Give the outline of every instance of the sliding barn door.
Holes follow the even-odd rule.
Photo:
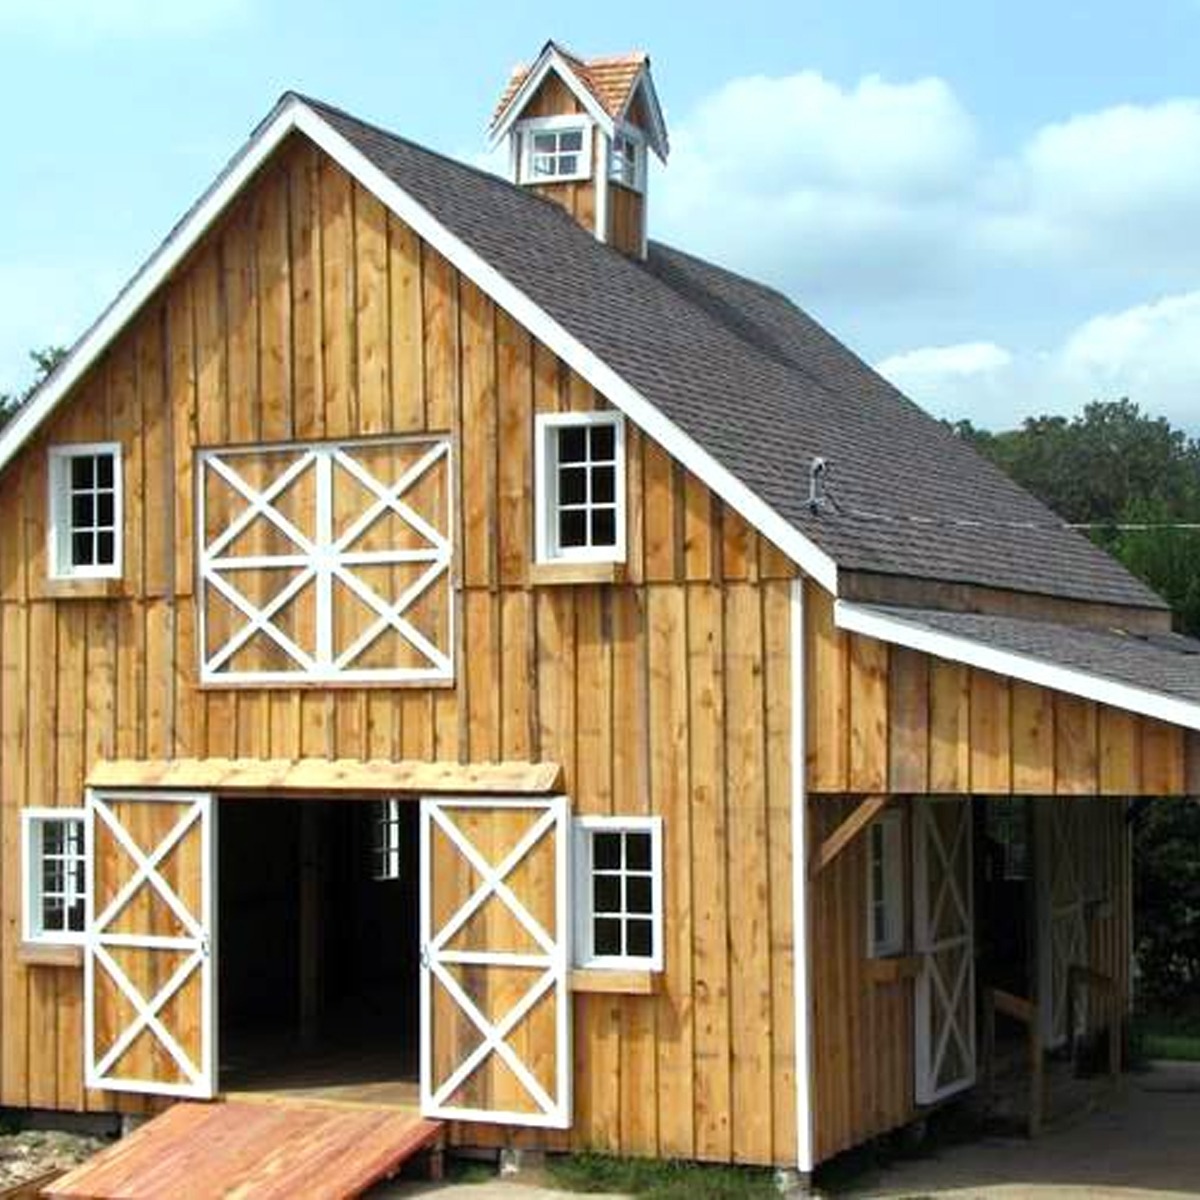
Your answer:
[[[919,798],[914,801],[914,944],[922,963],[915,990],[915,1091],[918,1104],[932,1104],[972,1085],[976,1077],[974,936],[972,848],[972,810],[969,798]]]
[[[559,1128],[568,1128],[571,1118],[571,1044],[567,891],[569,820],[565,797],[543,799],[426,799],[421,806],[422,889],[421,896],[422,979],[421,1088],[423,1113],[429,1116]]]
[[[215,1093],[216,1007],[213,944],[215,885],[215,804],[209,795],[89,792],[87,800],[87,838],[89,873],[85,943],[85,1068],[88,1088],[204,1098]]]

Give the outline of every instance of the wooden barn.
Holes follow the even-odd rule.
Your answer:
[[[977,1085],[996,1010],[1028,1025],[1032,1062],[1082,1029],[1118,1031],[1131,1002],[1130,811],[1138,799],[1195,793],[1200,646],[1174,634],[1161,599],[925,415],[782,294],[649,238],[649,157],[667,162],[669,139],[645,55],[581,60],[552,42],[504,90],[490,132],[510,153],[507,180],[473,169],[319,102],[289,93],[0,437],[0,1105],[21,1109],[148,1114],[177,1102],[310,1096],[422,1113],[452,1146],[570,1149],[811,1169]]]

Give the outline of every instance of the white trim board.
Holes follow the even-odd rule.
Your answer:
[[[527,104],[550,72],[554,71],[596,123],[611,136],[614,130],[614,121],[588,88],[584,86],[571,66],[563,57],[552,41],[544,48],[504,110],[488,126],[489,147],[494,148],[503,136],[509,133]]]
[[[933,630],[917,621],[879,612],[839,599],[834,606],[834,621],[837,628],[1055,690],[1194,730],[1200,730],[1200,704],[1022,653],[991,646],[962,635]]]
[[[440,222],[298,96],[286,96],[229,165],[227,171],[193,209],[0,436],[0,470],[13,457],[102,352],[128,324],[285,137],[294,130],[302,132],[486,294],[662,446],[825,589],[837,595],[837,562],[773,509],[604,362]]]

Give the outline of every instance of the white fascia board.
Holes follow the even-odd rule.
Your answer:
[[[1086,699],[1190,729],[1200,730],[1200,705],[1161,692],[1116,681],[1106,677],[1013,651],[1000,649],[960,635],[933,630],[919,622],[873,611],[840,599],[834,605],[835,626],[840,629]]]
[[[548,47],[531,69],[500,117],[491,124],[488,131],[489,147],[494,148],[510,130],[524,108],[550,72],[555,71],[586,111],[611,138],[615,128],[614,122],[589,89],[582,84],[571,67],[553,47]]]
[[[666,163],[669,152],[669,142],[665,122],[649,72],[648,66],[643,63],[630,89],[628,96],[618,118],[618,123],[625,121],[634,100],[641,89],[646,95],[651,128],[647,132],[647,139],[662,163]]]
[[[297,127],[486,294],[617,407],[740,514],[828,592],[837,595],[837,565],[833,558],[802,534],[605,363],[441,223],[434,216],[312,110],[301,105],[297,115]]]
[[[145,265],[96,323],[75,346],[38,392],[21,408],[0,437],[0,470],[8,463],[100,355],[143,306],[241,190],[245,183],[295,126],[301,102],[293,96],[283,102],[233,160],[222,177]]]

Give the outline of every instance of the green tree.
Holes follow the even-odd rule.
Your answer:
[[[995,433],[979,430],[966,421],[953,426],[956,432],[1070,523],[1087,526],[1090,536],[1157,591],[1171,604],[1179,629],[1200,636],[1200,532],[1187,527],[1200,524],[1200,441],[1173,427],[1165,418],[1150,417],[1128,398],[1113,402],[1093,402],[1075,417],[1045,416],[1028,418],[1019,429]]]
[[[67,351],[63,347],[49,346],[38,350],[29,351],[29,356],[35,367],[34,378],[26,388],[17,393],[0,392],[0,428],[7,424],[19,409],[42,384],[66,356]]]

